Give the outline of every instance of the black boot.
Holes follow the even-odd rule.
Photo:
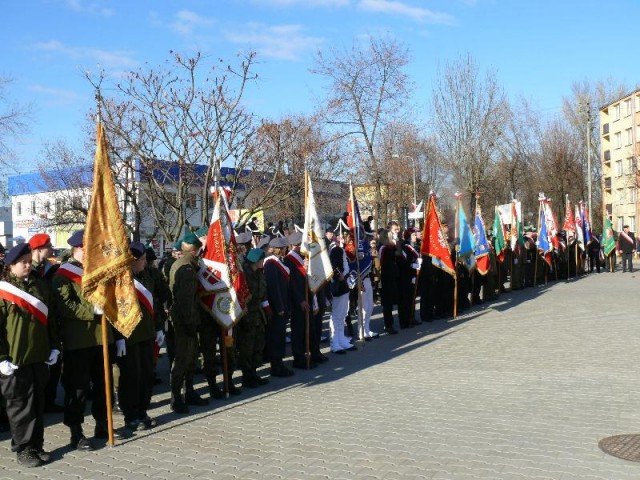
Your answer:
[[[217,385],[215,377],[209,375],[207,378],[209,389],[210,398],[214,399],[219,400],[225,399],[225,394]]]
[[[201,406],[208,405],[208,400],[204,399],[194,390],[193,384],[193,380],[186,380],[185,383],[185,401],[186,405]]]
[[[259,384],[256,377],[255,372],[254,372],[250,370],[242,370],[242,384],[244,387],[251,388],[256,388],[260,385]]]
[[[171,409],[176,413],[184,414],[189,412],[189,409],[185,403],[182,395],[180,387],[172,387],[171,402]]]
[[[71,435],[70,443],[72,447],[78,450],[90,451],[95,449],[93,443],[84,436],[81,425],[75,425],[70,427]]]

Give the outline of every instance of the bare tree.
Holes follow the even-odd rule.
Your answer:
[[[509,109],[508,102],[493,73],[487,73],[484,77],[480,76],[479,68],[471,56],[466,56],[445,65],[436,82],[433,92],[434,130],[439,142],[439,148],[458,188],[463,190],[470,202],[475,202],[475,194],[483,186],[489,168],[496,160],[500,153],[499,144],[504,141],[502,137],[508,117]]]
[[[4,76],[0,76],[0,163],[5,164],[12,158],[13,154],[8,144],[9,139],[18,136],[26,131],[31,117],[31,107],[27,105],[21,105],[11,101],[7,91],[13,79]]]
[[[410,61],[406,48],[394,39],[386,38],[381,39],[370,36],[366,43],[354,43],[350,49],[332,50],[327,53],[318,51],[313,72],[328,79],[326,109],[324,113],[327,123],[344,136],[357,138],[358,144],[354,144],[354,157],[362,160],[374,178],[375,192],[375,215],[377,223],[381,210],[383,177],[387,173],[384,169],[380,157],[382,153],[379,147],[378,134],[381,127],[400,118],[406,104],[411,87],[404,69]]]

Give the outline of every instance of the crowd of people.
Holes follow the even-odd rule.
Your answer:
[[[124,420],[114,433],[117,439],[157,426],[149,414],[159,350],[165,343],[170,365],[171,409],[177,414],[187,414],[191,406],[200,406],[240,393],[242,388],[258,388],[269,383],[262,367],[268,362],[271,377],[290,377],[296,369],[315,368],[331,359],[321,351],[324,316],[330,310],[330,352],[339,356],[358,349],[355,340],[370,341],[381,337],[370,324],[375,303],[381,302],[385,334],[394,335],[417,324],[446,318],[475,304],[497,298],[508,279],[513,290],[584,273],[585,265],[600,270],[602,256],[597,240],[583,253],[574,245],[554,253],[551,263],[539,253],[534,232],[526,233],[524,245],[504,251],[500,260],[491,245],[489,250],[490,268],[484,275],[456,261],[456,278],[436,266],[431,257],[420,254],[420,231],[391,222],[384,229],[372,230],[370,217],[360,233],[349,229],[346,216],[338,221],[338,227],[327,228],[324,239],[332,270],[324,286],[311,292],[306,281],[308,262],[301,250],[302,233],[286,231],[282,225],[261,232],[253,218],[245,232],[236,233],[237,256],[244,272],[250,294],[245,313],[230,334],[201,305],[199,293],[199,266],[208,231],[204,228],[182,237],[169,255],[158,262],[154,250],[138,241],[131,242],[132,268],[143,317],[127,339],[109,327],[109,357],[119,373],[115,398]],[[94,438],[108,437],[107,386],[114,383],[105,381],[101,311],[82,296],[84,230],[70,235],[68,259],[60,264],[51,261],[52,247],[50,236],[42,232],[4,253],[0,287],[0,391],[11,437],[11,448],[22,466],[37,467],[51,460],[44,446],[44,413],[59,412],[69,430],[71,448],[92,451],[97,445],[83,430],[87,400],[91,395],[91,414],[95,421]],[[623,259],[623,271],[631,271],[636,240],[626,227],[617,247]],[[199,357],[208,387],[208,398],[193,388]],[[450,242],[451,256],[456,256],[456,242],[445,223],[443,234]],[[60,381],[64,391],[63,406],[55,402]],[[607,258],[609,271],[615,270],[615,254]],[[286,363],[288,338],[291,344],[292,363]],[[415,312],[417,296],[420,300],[419,312]]]

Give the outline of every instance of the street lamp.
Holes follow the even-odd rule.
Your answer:
[[[392,158],[407,158],[411,161],[412,165],[413,183],[413,202],[414,206],[417,206],[416,183],[416,169],[415,160],[412,156],[406,155],[392,154]]]

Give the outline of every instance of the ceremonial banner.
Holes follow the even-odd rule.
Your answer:
[[[305,206],[305,220],[302,237],[301,252],[309,258],[307,270],[309,288],[312,293],[316,293],[332,277],[333,271],[324,240],[324,233],[317,214],[311,180],[309,177],[306,191]]]
[[[611,220],[607,217],[604,224],[603,241],[603,246],[604,254],[607,256],[614,252],[616,248],[616,239],[615,241]]]
[[[560,251],[561,247],[558,235],[558,226],[555,215],[552,208],[552,202],[549,200],[544,200],[542,204],[544,211],[544,215],[546,220],[546,224],[549,240],[553,247],[556,251]]]
[[[486,236],[484,224],[479,206],[476,210],[476,215],[474,225],[474,237],[476,246],[474,254],[478,271],[482,275],[488,273],[490,267],[489,248],[488,242]]]
[[[500,262],[504,262],[505,238],[505,229],[504,224],[502,220],[500,210],[496,206],[495,211],[494,221],[492,229],[493,240],[497,258]]]
[[[458,213],[459,235],[460,242],[459,247],[458,256],[462,264],[470,271],[475,266],[475,258],[474,254],[476,247],[475,238],[471,229],[467,221],[466,215],[459,197],[458,200]]]
[[[429,255],[432,259],[432,265],[441,269],[453,276],[456,274],[454,265],[451,256],[448,243],[442,230],[442,226],[437,211],[435,202],[435,198],[432,194],[428,202],[425,214],[425,220],[420,253],[423,255]]]
[[[510,242],[511,248],[515,253],[517,246],[524,246],[524,238],[521,217],[522,219],[521,208],[521,202],[514,199],[511,203],[511,213],[510,236]]]
[[[360,275],[363,280],[369,273],[373,263],[373,258],[371,255],[371,249],[369,239],[366,234],[360,213],[359,206],[352,186],[350,183],[350,196],[347,205],[348,216],[347,221],[348,226],[354,236],[355,242],[357,246],[358,264],[355,261],[350,263],[349,267],[351,272],[357,272],[359,267]]]
[[[220,187],[217,192],[212,192],[215,202],[212,218],[200,267],[199,274],[201,289],[200,300],[208,313],[224,328],[228,330],[246,313],[246,304],[250,296],[244,273],[238,259],[236,242],[229,210],[227,193]]]
[[[567,194],[566,203],[566,210],[563,228],[566,234],[567,240],[567,245],[571,245],[575,242],[576,238],[576,231],[575,220],[571,206],[570,202]]]
[[[584,239],[585,246],[588,246],[592,239],[591,230],[591,226],[589,220],[588,207],[581,201],[582,222]]]
[[[539,211],[539,222],[538,249],[540,253],[544,259],[551,268],[552,262],[551,253],[553,248],[549,240],[548,221],[545,217],[545,211],[544,204],[547,203],[543,200],[541,203],[541,207]]]
[[[576,240],[577,244],[580,249],[584,250],[584,232],[582,222],[582,216],[581,211],[579,205],[575,205],[575,213],[576,235]]]
[[[82,285],[82,293],[89,301],[103,310],[106,317],[123,336],[129,337],[141,318],[141,312],[135,288],[131,265],[134,260],[129,251],[129,244],[119,208],[111,170],[106,141],[102,125],[98,122],[97,131],[97,145],[94,163],[93,187],[84,235],[84,251]]]

